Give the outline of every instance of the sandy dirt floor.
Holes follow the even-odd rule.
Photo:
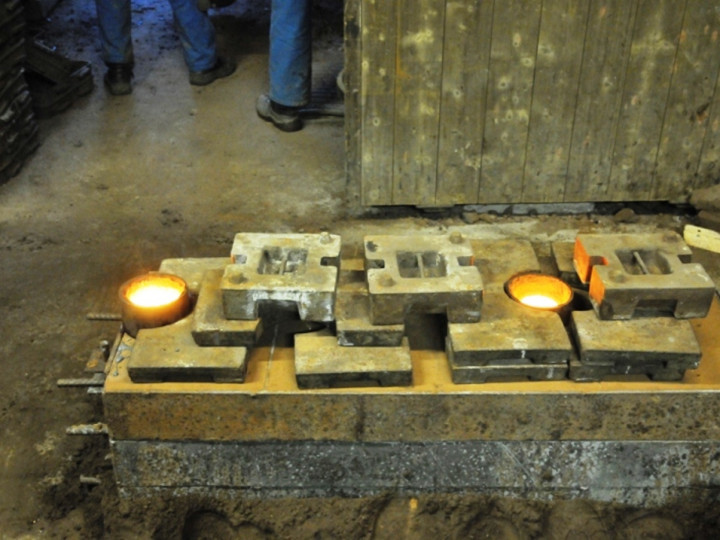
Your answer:
[[[529,238],[539,242],[571,236],[578,230],[620,227],[610,216],[526,217],[473,216],[471,226],[457,213],[423,214],[412,209],[359,211],[344,178],[344,126],[341,118],[316,119],[298,134],[284,134],[257,119],[253,101],[266,87],[269,1],[240,0],[230,8],[212,12],[222,50],[238,59],[238,73],[204,88],[190,87],[168,3],[134,0],[135,87],[132,96],[114,98],[104,92],[93,1],[65,0],[40,29],[40,38],[63,54],[92,62],[97,89],[64,113],[40,123],[41,146],[19,175],[0,188],[0,507],[0,538],[594,538],[715,538],[720,530],[720,508],[684,500],[671,509],[636,509],[579,502],[550,503],[452,495],[394,498],[217,501],[187,500],[120,502],[116,494],[106,438],[66,437],[66,426],[103,420],[98,399],[78,389],[58,389],[56,379],[80,376],[87,356],[101,338],[113,337],[117,323],[88,322],[87,312],[117,311],[116,287],[131,276],[154,268],[167,257],[227,256],[235,232],[336,232],[352,243],[363,235],[413,230],[436,231],[485,227],[489,234]],[[318,64],[334,66],[342,58],[341,37],[342,13],[331,0],[316,3],[315,58]],[[685,215],[642,215],[630,226],[652,230],[660,226],[681,229]],[[81,477],[98,478],[101,484],[82,482]]]

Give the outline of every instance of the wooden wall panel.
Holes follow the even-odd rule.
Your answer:
[[[620,120],[617,128],[609,188],[602,200],[648,200],[653,194],[653,175],[667,102],[673,66],[675,62],[685,8],[686,0],[639,0],[629,62],[620,114]]]
[[[359,139],[361,156],[361,197],[364,205],[392,204],[393,156],[395,121],[395,108],[396,60],[395,56],[396,38],[396,3],[386,0],[361,0],[361,64],[360,103],[361,109],[361,135]]]
[[[706,187],[720,182],[720,74],[716,84],[713,98],[709,110],[708,125],[703,142],[701,155],[696,178],[693,187],[697,188]]]
[[[522,199],[531,202],[546,202],[562,200],[564,195],[568,166],[574,116],[576,106],[583,49],[580,45],[585,39],[590,0],[555,0],[543,3],[542,15],[536,63],[531,114],[523,180]]]
[[[604,200],[608,187],[611,170],[613,149],[628,62],[637,2],[626,0],[592,0],[584,46],[583,58],[568,169],[563,200],[572,201]]]
[[[523,177],[532,95],[542,2],[531,0],[507,0],[496,2],[493,17],[492,41],[490,57],[481,177],[478,198],[479,202],[511,202],[520,198],[522,191]]]
[[[464,0],[447,0],[443,54],[443,72],[439,146],[438,151],[438,170],[435,203],[441,206],[459,204],[477,198],[482,160],[482,148],[493,14],[494,0],[471,2]]]
[[[694,188],[720,182],[720,0],[406,0],[347,0],[346,34],[357,30],[351,22],[360,20],[359,38],[346,37],[347,69],[355,69],[355,95],[348,96],[347,137],[350,181],[360,185],[363,205],[435,205],[640,200],[682,200]]]
[[[352,179],[360,178],[362,172],[361,163],[362,125],[361,80],[362,52],[360,39],[361,17],[361,0],[345,0],[346,15],[344,22],[344,43],[345,63],[343,75],[345,80],[345,93],[344,97],[345,115],[346,176],[349,181],[348,186],[349,198],[354,202],[359,198],[364,204],[360,191],[360,182],[353,182]]]
[[[445,0],[397,0],[401,15],[396,22],[398,26],[396,59],[394,163],[393,192],[393,204],[416,204],[420,200],[434,206],[437,175],[438,130],[440,111],[440,91],[442,73]]]
[[[720,16],[716,6],[703,2],[697,4],[688,2],[679,42],[678,51],[673,69],[667,109],[666,110],[654,178],[653,196],[676,200],[688,195],[694,186],[706,132],[709,124],[710,110],[720,67],[720,44],[717,39],[720,32]]]

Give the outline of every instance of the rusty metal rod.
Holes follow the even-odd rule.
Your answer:
[[[87,378],[67,379],[58,379],[57,385],[61,387],[89,386],[102,386],[105,382],[105,377],[102,373],[97,373],[91,377]]]
[[[90,485],[99,485],[101,484],[101,480],[99,478],[91,476],[81,475],[80,474],[79,481],[81,484]]]
[[[66,429],[66,434],[71,435],[104,435],[108,434],[108,429],[106,424],[102,423],[95,423],[93,424],[78,424],[70,426]]]
[[[643,273],[646,275],[650,274],[650,273],[645,263],[640,255],[637,251],[633,251],[633,256],[637,263],[640,267]]]
[[[121,315],[117,313],[103,312],[91,312],[86,314],[86,319],[93,321],[121,321],[122,319]]]

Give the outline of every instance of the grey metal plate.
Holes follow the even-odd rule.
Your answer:
[[[486,293],[480,322],[465,324],[448,324],[447,352],[452,352],[453,362],[456,366],[482,366],[496,364],[500,362],[505,365],[512,363],[519,365],[535,363],[542,364],[566,364],[572,350],[571,342],[560,317],[557,313],[525,307],[512,300],[504,292]]]
[[[187,318],[168,326],[151,329],[144,329],[139,332],[128,358],[127,368],[131,379],[135,382],[151,382],[174,381],[192,382],[207,381],[227,381],[242,382],[245,376],[247,347],[200,347],[194,341],[190,331],[191,321]]]
[[[671,317],[657,317],[618,321],[598,319],[594,311],[577,311],[572,313],[572,329],[579,347],[580,361],[588,365],[643,365],[658,364],[674,369],[693,369],[697,367],[701,357],[701,349],[690,322],[686,320],[678,320]]]
[[[298,386],[302,388],[321,388],[341,385],[360,386],[371,384],[383,386],[406,386],[412,384],[412,365],[408,341],[404,339],[400,347],[348,347],[339,345],[335,336],[322,333],[299,334],[295,336],[295,369]]]

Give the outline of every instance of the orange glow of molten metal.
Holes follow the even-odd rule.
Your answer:
[[[134,278],[128,281],[121,286],[119,294],[122,305],[122,314],[124,330],[130,335],[135,337],[138,331],[144,328],[153,328],[173,323],[185,317],[191,309],[189,294],[186,282],[175,275],[151,272],[145,275]]]
[[[184,284],[162,277],[158,277],[140,281],[129,288],[126,294],[129,301],[133,304],[140,307],[156,307],[168,305],[178,299],[184,291]]]
[[[510,297],[522,304],[535,309],[546,310],[557,310],[563,308],[571,301],[573,294],[572,290],[565,282],[554,276],[536,273],[520,274],[512,278],[506,283],[506,289]]]

